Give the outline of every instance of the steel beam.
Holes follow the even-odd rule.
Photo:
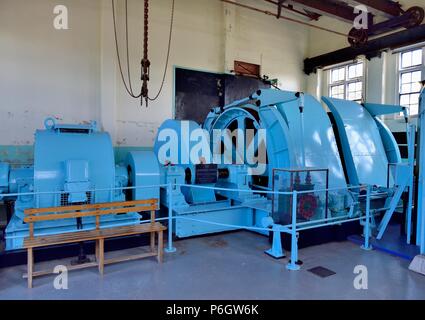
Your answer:
[[[312,20],[317,20],[319,19],[321,15],[319,14],[307,11],[303,11],[295,9],[292,5],[288,5],[284,4],[285,0],[264,0],[264,1],[278,6],[278,12],[277,16],[279,19],[283,10],[283,9],[309,18]]]
[[[400,15],[404,12],[402,9],[400,4],[396,2],[388,0],[354,0],[355,3],[364,5],[370,8],[372,8],[378,11],[387,15],[395,17]]]
[[[346,4],[346,3],[335,0],[290,0],[290,2],[301,5],[310,9],[315,12],[320,14],[338,18],[343,20],[349,23],[353,23],[353,22],[357,16],[354,12],[354,8]],[[370,19],[373,16],[369,13]]]
[[[304,72],[308,75],[316,71],[317,68],[323,67],[356,59],[359,55],[366,55],[366,57],[371,58],[380,54],[384,50],[390,48],[397,48],[425,41],[425,24],[386,36],[371,40],[363,46],[358,48],[349,47],[315,57],[305,59],[304,64]]]

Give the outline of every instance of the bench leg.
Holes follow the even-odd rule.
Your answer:
[[[99,260],[99,240],[96,240],[95,243],[95,254],[96,262],[100,261]]]
[[[163,231],[159,231],[161,232],[158,232],[159,243],[158,244],[158,262],[161,263],[163,262],[163,250],[164,252],[163,243]]]
[[[150,238],[151,236],[150,241],[151,251],[152,253],[155,252],[156,240],[156,236],[154,231],[152,234],[151,232]]]
[[[27,251],[27,265],[28,283],[28,288],[31,289],[33,285],[33,271],[34,261],[33,254],[33,250],[32,248],[28,248]]]
[[[99,252],[98,250],[99,258],[98,262],[99,270],[100,274],[103,275],[104,273],[104,239],[100,239],[98,240],[99,244]]]

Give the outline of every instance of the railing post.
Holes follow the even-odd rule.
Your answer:
[[[287,269],[293,271],[295,271],[300,270],[300,266],[298,264],[298,244],[296,225],[297,227],[297,199],[298,201],[297,191],[294,191],[292,195],[292,216],[291,237],[291,260],[287,265]]]
[[[367,186],[366,201],[366,217],[364,235],[364,243],[361,247],[362,249],[370,251],[371,249],[372,251],[372,247],[370,244],[370,196],[371,191],[370,189],[370,185]]]
[[[177,251],[175,247],[173,247],[173,188],[172,183],[169,183],[168,188],[168,239],[168,246],[165,250],[165,252],[169,253],[173,253]]]
[[[406,240],[407,244],[411,244],[412,230],[412,210],[413,200],[414,178],[415,155],[416,133],[416,125],[408,125],[408,135],[409,139],[408,144],[408,153],[409,175],[410,175],[409,180],[408,193],[407,216],[407,238]]]

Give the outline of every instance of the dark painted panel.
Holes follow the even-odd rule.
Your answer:
[[[250,77],[237,76],[205,72],[176,68],[175,73],[175,119],[180,120],[193,120],[201,125],[210,111],[214,107],[221,106],[246,97],[261,88],[270,88],[270,85],[264,84],[263,81]]]

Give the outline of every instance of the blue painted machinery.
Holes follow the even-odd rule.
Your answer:
[[[34,208],[65,206],[75,204],[86,204],[122,201],[126,199],[126,195],[123,190],[118,188],[127,187],[129,183],[144,184],[139,180],[146,176],[146,185],[154,185],[159,179],[155,180],[155,176],[145,174],[145,170],[149,169],[149,159],[141,168],[138,163],[143,163],[146,157],[146,153],[131,153],[128,157],[128,167],[116,166],[112,144],[109,134],[99,131],[95,122],[85,125],[59,125],[52,119],[47,119],[45,123],[45,130],[37,130],[35,134],[34,156],[35,160],[33,167],[15,169],[4,163],[0,163],[0,194],[8,194],[7,198],[15,200],[14,213],[6,229],[6,250],[18,249],[22,247],[24,237],[28,236],[28,226],[23,221],[25,208]],[[69,220],[42,222],[35,224],[35,235],[45,235],[66,232],[78,231],[77,223]],[[111,215],[103,217],[101,221],[103,226],[118,226],[139,223],[140,217],[136,212],[120,215]],[[143,195],[138,194],[130,195],[140,199],[151,198],[159,195],[157,190],[146,189]],[[95,227],[95,221],[91,218],[82,218],[82,229],[90,229]]]
[[[167,120],[159,129],[153,152],[129,152],[125,163],[116,165],[110,135],[98,131],[95,122],[88,125],[58,125],[51,119],[46,120],[46,129],[37,131],[35,137],[35,160],[33,168],[11,168],[8,164],[0,163],[0,193],[15,197],[15,212],[6,230],[7,250],[20,248],[29,228],[22,221],[25,208],[62,206],[72,204],[110,202],[124,200],[160,198],[162,206],[170,209],[176,218],[173,232],[180,238],[251,227],[278,229],[287,223],[285,215],[290,214],[291,202],[286,195],[263,195],[261,191],[304,191],[298,209],[300,222],[312,222],[329,218],[354,217],[365,208],[358,197],[364,190],[350,188],[362,184],[374,185],[373,196],[376,201],[375,209],[385,211],[384,218],[376,226],[381,236],[405,189],[411,186],[412,163],[402,164],[398,147],[391,133],[378,117],[382,114],[404,112],[400,106],[364,105],[336,99],[323,98],[332,113],[328,114],[318,100],[307,94],[274,90],[259,90],[248,97],[223,107],[213,108],[202,125],[189,121]],[[36,234],[49,234],[67,231],[78,231],[76,224],[71,222],[46,223],[36,225]],[[104,216],[104,225],[114,226],[138,223],[138,214]],[[94,228],[94,221],[87,219],[83,221],[83,228]],[[269,253],[277,257],[282,255],[282,250],[275,246]],[[136,187],[130,190],[122,190],[126,187]],[[275,232],[275,240],[281,233]],[[256,231],[266,235],[270,232]]]
[[[200,156],[187,159],[198,141],[190,142],[189,136],[200,136],[200,126],[193,122],[168,120],[161,126],[154,149],[160,163],[161,184],[178,184],[170,193],[168,187],[161,190],[161,200],[164,207],[172,203],[173,213],[183,219],[177,219],[175,233],[179,238],[235,229],[227,225],[243,227],[260,227],[286,224],[281,212],[289,213],[290,201],[283,196],[274,197],[255,194],[255,190],[293,191],[311,191],[300,198],[300,222],[342,217],[354,217],[364,210],[364,202],[359,201],[359,195],[364,194],[365,190],[353,189],[349,187],[365,184],[374,186],[372,193],[376,210],[387,211],[381,225],[375,224],[381,237],[404,191],[411,183],[411,164],[402,165],[398,147],[392,133],[378,117],[383,114],[405,112],[403,107],[371,104],[360,105],[354,102],[324,98],[331,111],[329,115],[315,98],[307,94],[274,90],[259,90],[248,97],[221,108],[213,108],[202,126],[210,148],[204,147],[211,155],[208,162]],[[219,140],[215,140],[215,130],[233,132],[239,129],[243,134],[248,128],[254,131],[253,137],[242,139],[246,144],[243,150],[238,149],[239,135],[231,136],[222,135]],[[167,149],[178,148],[173,157],[161,152],[163,146],[172,143],[165,138],[167,131],[177,133],[173,140],[183,142]],[[213,179],[203,181],[197,179],[198,173],[209,166]],[[252,155],[258,156],[262,143],[266,150],[266,157],[254,159]],[[240,191],[230,193],[220,189],[235,188]],[[260,137],[260,130],[265,130],[265,137]],[[233,152],[223,154],[223,148]],[[245,152],[250,149],[255,151],[250,155]],[[266,170],[257,170],[262,166]],[[276,174],[278,168],[281,172]]]
[[[375,215],[373,215],[372,228],[376,228],[378,240],[382,238],[391,218],[398,207],[406,188],[409,193],[406,213],[408,222],[407,234],[411,234],[411,216],[413,189],[413,179],[415,132],[415,128],[408,125],[407,111],[404,107],[391,105],[365,104],[361,105],[352,101],[348,101],[324,97],[323,100],[331,111],[336,125],[336,130],[341,142],[341,151],[344,159],[348,183],[353,186],[366,184],[373,186],[372,193],[372,208],[375,212],[386,211],[379,224],[374,221]],[[398,146],[393,135],[383,122],[379,118],[379,116],[393,113],[405,115],[409,159],[407,163],[403,163]]]
[[[249,191],[253,178],[248,175],[248,166],[242,164],[218,165],[210,162],[205,164],[202,158],[210,153],[210,147],[202,129],[199,125],[191,121],[182,121],[168,120],[160,128],[154,149],[160,164],[161,184],[175,186],[161,188],[161,203],[166,207],[172,207],[173,211],[180,219],[176,219],[174,233],[181,238],[237,229],[228,225],[244,227],[250,227],[254,225],[260,226],[262,218],[268,215],[271,207],[268,200]],[[204,148],[190,157],[198,141],[205,141]],[[162,151],[175,148],[173,156],[162,152]],[[190,141],[189,136],[198,135],[198,140]],[[177,140],[181,145],[174,144]],[[239,191],[231,191],[227,189],[233,189]],[[216,187],[220,190],[212,190]],[[169,148],[164,148],[169,144]]]

